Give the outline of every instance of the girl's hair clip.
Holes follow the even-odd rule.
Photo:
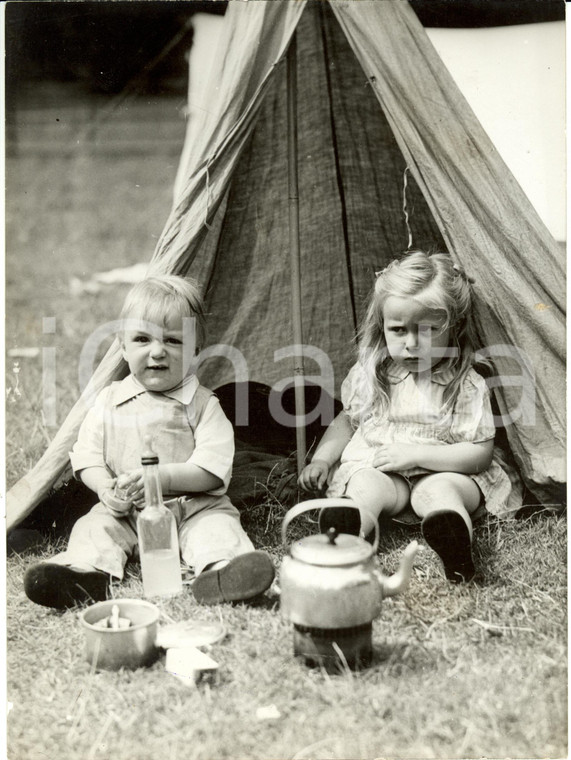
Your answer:
[[[458,274],[460,276],[467,282],[471,284],[473,284],[477,281],[472,277],[470,276],[461,268],[458,265],[454,264],[453,267],[454,269]]]

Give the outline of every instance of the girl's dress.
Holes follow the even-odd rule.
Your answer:
[[[441,411],[446,387],[454,378],[451,368],[433,369],[429,379],[424,379],[402,367],[393,363],[389,366],[390,400],[388,411],[370,408],[366,411],[366,389],[364,368],[358,363],[353,366],[342,385],[341,396],[343,407],[350,419],[354,430],[353,436],[343,451],[338,467],[332,474],[327,492],[328,497],[344,496],[348,480],[358,471],[372,466],[373,458],[379,445],[395,443],[430,445],[464,442],[481,442],[495,438],[495,429],[488,388],[483,378],[471,369],[461,386],[454,408],[443,416]],[[501,463],[501,452],[496,447],[492,461],[487,470],[469,475],[478,485],[484,497],[486,510],[503,518],[511,515],[521,507],[521,489],[511,480]],[[408,479],[431,471],[424,468],[414,467],[397,473]]]

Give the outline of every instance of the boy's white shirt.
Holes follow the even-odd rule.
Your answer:
[[[112,383],[99,394],[94,405],[88,412],[80,429],[77,442],[70,453],[70,458],[75,478],[83,468],[104,466],[114,474],[105,453],[105,440],[104,431],[105,421],[118,420],[112,410],[144,394],[172,399],[186,408],[190,405],[201,385],[195,375],[190,376],[179,386],[171,390],[159,393],[147,391],[131,374],[122,380]],[[219,478],[224,483],[221,487],[207,493],[214,495],[226,493],[231,476],[234,451],[234,435],[232,426],[214,395],[210,395],[206,402],[198,424],[192,431],[195,441],[195,446],[187,461],[198,466]],[[154,419],[152,414],[147,421],[149,426],[160,422],[159,418]],[[126,424],[125,429],[126,436],[133,428]],[[143,441],[138,441],[139,448]]]

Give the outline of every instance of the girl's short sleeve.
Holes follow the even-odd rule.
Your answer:
[[[452,442],[481,442],[495,438],[495,428],[489,390],[484,379],[472,369],[467,376],[461,388],[454,408],[451,429]]]
[[[343,382],[341,386],[341,399],[344,411],[348,414],[353,425],[357,427],[363,407],[364,384],[365,378],[363,367],[357,362],[350,370]]]

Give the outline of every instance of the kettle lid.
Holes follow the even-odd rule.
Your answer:
[[[338,532],[333,526],[326,533],[309,536],[292,543],[290,549],[292,557],[307,564],[327,566],[344,566],[363,562],[369,559],[373,553],[374,547],[364,539],[357,536]]]

